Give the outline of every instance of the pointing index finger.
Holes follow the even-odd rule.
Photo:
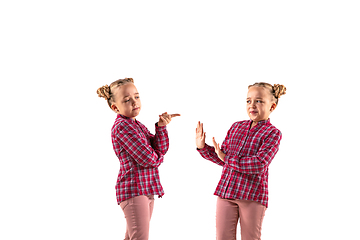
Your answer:
[[[170,114],[171,119],[173,117],[182,116],[179,114]]]

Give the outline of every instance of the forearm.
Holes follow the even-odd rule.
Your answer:
[[[125,149],[130,156],[140,165],[144,167],[159,167],[160,165],[163,161],[164,154],[163,154],[159,151],[152,148],[151,146],[144,143],[134,143],[134,145],[126,147]]]
[[[163,153],[158,150],[153,148],[145,138],[130,129],[126,129],[120,133],[117,137],[121,146],[131,157],[133,159],[140,165],[144,167],[158,167],[163,161]]]
[[[234,170],[240,172],[248,174],[262,174],[268,167],[278,150],[278,145],[274,145],[274,146],[260,150],[256,155],[252,156],[246,156],[240,157],[236,155],[232,155],[226,156],[224,160],[227,165]]]
[[[169,142],[168,133],[166,127],[166,126],[159,127],[156,123],[155,129],[155,133],[156,132],[153,139],[152,138],[151,144],[153,148],[154,149],[160,153],[164,155],[165,155],[168,150],[169,146]]]
[[[215,151],[215,148],[210,146],[206,144],[205,143],[205,147],[201,149],[197,149],[197,150],[200,154],[202,157],[219,165],[222,166],[224,165],[224,163],[218,156]]]
[[[251,174],[260,174],[264,172],[268,165],[266,162],[263,162],[256,157],[257,156],[251,157],[246,157],[230,156],[225,156],[225,157],[224,161],[227,166],[234,170],[242,173]]]

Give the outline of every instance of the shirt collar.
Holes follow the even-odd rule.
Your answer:
[[[270,124],[270,118],[266,119],[268,120],[259,121],[256,125],[257,126],[265,125]],[[251,123],[254,121],[250,120],[250,126],[251,124]]]
[[[137,122],[136,119],[133,119],[128,117],[121,114],[119,114],[118,113],[117,118],[121,118],[131,120],[135,122]]]
[[[130,118],[125,116],[121,114],[117,114],[119,115],[116,117],[121,118],[119,117],[126,119],[130,119]]]

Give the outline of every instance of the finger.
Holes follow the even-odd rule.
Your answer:
[[[170,122],[170,121],[162,116],[160,116],[160,118],[164,125],[168,125]]]
[[[166,120],[167,124],[171,122],[171,117],[168,115],[163,118]]]
[[[196,130],[197,128],[197,133],[199,133],[202,137],[203,133],[203,130],[202,125],[200,121],[199,120],[197,126]]]
[[[170,115],[166,115],[164,116],[163,116],[166,121],[170,122],[171,120],[171,116]]]
[[[171,118],[179,116],[182,116],[179,114],[170,114],[170,116]]]
[[[217,150],[217,144],[214,137],[212,139],[214,147],[215,147],[215,150]]]
[[[196,129],[196,133],[198,133],[202,135],[201,130],[201,125],[200,121],[198,121]]]
[[[201,136],[202,134],[201,124],[199,120],[197,127],[197,131]]]

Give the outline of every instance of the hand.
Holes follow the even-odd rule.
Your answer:
[[[197,125],[196,132],[196,145],[198,149],[201,149],[205,147],[205,143],[206,133],[204,133],[203,128],[203,124],[199,121]]]
[[[215,151],[220,159],[221,159],[223,162],[226,155],[221,151],[220,146],[215,140],[214,136],[213,138],[213,142],[215,149]]]
[[[168,125],[171,121],[172,118],[178,116],[182,116],[179,114],[169,114],[166,112],[161,115],[159,115],[159,120],[157,125],[159,126],[159,127]]]

